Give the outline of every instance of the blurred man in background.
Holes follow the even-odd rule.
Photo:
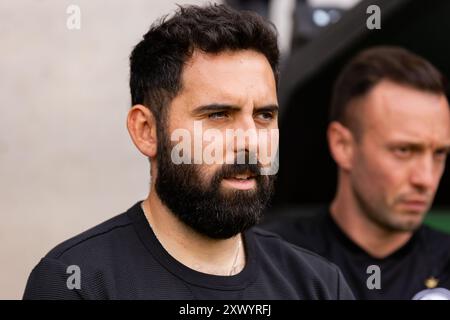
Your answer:
[[[407,299],[450,298],[450,236],[431,229],[422,224],[425,215],[431,205],[445,167],[446,158],[450,148],[450,110],[445,94],[443,77],[431,64],[422,58],[403,49],[392,47],[376,47],[360,53],[345,67],[335,84],[331,108],[331,118],[327,134],[330,151],[338,167],[338,182],[336,195],[330,206],[308,218],[298,218],[294,221],[277,222],[266,227],[280,234],[289,241],[323,255],[340,267],[357,298],[364,299]]]

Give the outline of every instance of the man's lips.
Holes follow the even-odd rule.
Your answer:
[[[242,190],[247,190],[252,189],[256,187],[256,175],[249,173],[244,173],[242,174],[237,174],[223,179],[224,184],[229,187]]]
[[[408,209],[408,210],[413,211],[421,211],[425,210],[428,206],[429,201],[421,199],[406,199],[402,201],[401,200],[400,204]]]

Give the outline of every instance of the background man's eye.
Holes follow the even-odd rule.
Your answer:
[[[408,147],[396,147],[395,149],[394,147],[394,152],[397,156],[402,157],[407,157],[411,155],[412,153],[412,149]]]
[[[226,118],[228,116],[226,112],[215,112],[210,114],[209,113],[208,118],[213,119],[219,119]]]
[[[435,158],[436,158],[440,160],[445,160],[447,158],[448,152],[445,150],[437,150],[434,154]]]

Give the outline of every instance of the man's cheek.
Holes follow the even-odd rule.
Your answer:
[[[278,129],[263,129],[258,131],[258,161],[261,166],[261,174],[268,176],[277,174],[279,167],[279,133]]]

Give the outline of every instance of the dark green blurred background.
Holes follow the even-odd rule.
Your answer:
[[[450,209],[435,209],[437,210],[433,210],[427,214],[425,221],[426,224],[439,230],[444,231],[450,234]]]

